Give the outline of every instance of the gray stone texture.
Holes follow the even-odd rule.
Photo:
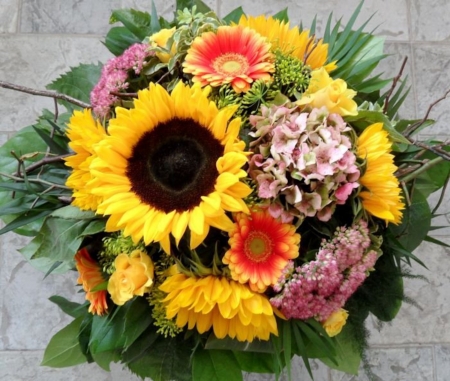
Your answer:
[[[149,11],[152,1],[124,0],[0,0],[0,79],[29,87],[40,89],[79,62],[104,62],[111,56],[100,42],[108,29],[111,9],[122,7],[131,7]],[[73,299],[77,298],[76,274],[55,275],[44,279],[44,275],[30,265],[16,250],[26,243],[26,238],[8,234],[0,238],[0,381],[53,381],[62,380],[137,381],[136,377],[123,370],[121,365],[113,365],[110,374],[93,365],[84,365],[66,369],[53,369],[39,366],[45,346],[52,335],[71,320],[47,299],[55,293]],[[448,381],[450,377],[450,249],[425,243],[416,250],[416,255],[426,262],[428,270],[414,264],[412,272],[426,277],[428,281],[413,279],[405,281],[407,294],[419,304],[421,309],[405,304],[392,324],[386,324],[380,332],[374,318],[367,319],[371,334],[368,358],[377,381]],[[411,94],[399,112],[403,117],[422,118],[431,103],[438,99],[450,89],[450,17],[450,3],[445,0],[366,0],[359,18],[358,26],[375,12],[367,27],[386,39],[386,52],[390,54],[377,70],[391,77],[397,75],[404,57],[409,57],[404,73],[408,75]],[[273,14],[287,7],[293,24],[303,23],[308,28],[312,19],[317,14],[317,35],[322,33],[329,13],[333,11],[333,19],[347,21],[360,0],[314,2],[254,0],[208,0],[208,4],[222,16],[241,5],[248,14]],[[42,107],[53,109],[53,100],[0,89],[0,144],[21,127],[33,123]],[[431,110],[430,116],[438,121],[430,132],[449,139],[450,100],[444,100]],[[312,362],[315,381],[333,381],[368,380],[363,371],[357,377],[330,370],[319,363]],[[448,226],[433,234],[450,245],[449,217],[450,201],[447,195],[439,211],[443,214],[434,224]],[[176,1],[155,0],[160,14],[171,20]],[[300,358],[293,363],[293,380],[309,380]],[[273,377],[265,375],[245,374],[245,381],[273,381]],[[440,197],[435,193],[429,201],[434,205]]]

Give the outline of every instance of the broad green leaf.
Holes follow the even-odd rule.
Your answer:
[[[427,235],[431,225],[431,212],[426,198],[418,189],[414,189],[413,196],[410,207],[403,210],[403,217],[400,225],[389,224],[389,229],[407,251],[413,252],[421,243]]]
[[[104,370],[108,372],[110,372],[110,365],[113,361],[117,363],[121,361],[121,357],[120,352],[116,351],[108,351],[110,352],[105,352],[97,353],[92,355],[93,360]]]
[[[153,319],[151,313],[151,308],[146,298],[141,297],[137,297],[129,302],[130,305],[125,315],[124,329],[123,336],[125,337],[124,348],[126,349],[130,347],[140,336],[152,323]]]
[[[255,352],[264,353],[273,353],[273,348],[271,342],[269,341],[260,340],[256,339],[251,342],[244,342],[233,339],[228,336],[222,339],[218,339],[213,333],[208,338],[208,339],[205,345],[205,349],[229,350],[236,351]]]
[[[43,257],[44,258],[31,259],[41,244],[41,239],[39,238],[37,239],[35,238],[27,245],[19,250],[19,251],[28,261],[33,267],[46,274],[50,272],[57,274],[61,274],[66,272],[72,269],[74,265],[73,261],[67,262],[56,262],[52,259]],[[59,264],[55,268],[55,263]]]
[[[140,43],[142,41],[137,37],[125,27],[119,26],[121,27],[114,27],[110,29],[105,38],[104,44],[110,52],[116,56],[122,55],[124,51],[132,45],[136,43]]]
[[[16,229],[26,226],[31,223],[37,221],[41,220],[50,214],[53,210],[44,210],[42,211],[31,211],[27,214],[21,215],[9,222],[4,228],[0,229],[0,235],[12,231],[16,231]]]
[[[81,234],[82,237],[91,236],[105,231],[106,219],[95,219],[97,220],[92,220],[89,224],[84,230]]]
[[[34,129],[39,136],[44,142],[48,147],[50,150],[49,152],[53,154],[59,155],[63,155],[68,153],[69,152],[67,144],[61,144],[53,138],[51,138],[49,133],[46,133],[46,131],[37,127],[38,126],[33,126]]]
[[[180,334],[174,338],[158,335],[156,339],[147,349],[144,353],[135,360],[126,363],[132,372],[142,377],[148,377],[154,381],[164,381],[168,380],[187,381],[192,381],[192,371],[190,363],[194,345],[193,341],[185,340]]]
[[[273,354],[257,352],[237,351],[232,351],[242,371],[258,373],[275,373],[273,358]]]
[[[153,346],[153,344],[160,335],[156,333],[156,328],[154,325],[150,325],[139,337],[140,338],[136,339],[132,346],[131,346],[122,352],[122,361],[126,364],[136,362],[143,356],[147,353],[147,350]]]
[[[395,318],[401,307],[404,294],[403,279],[399,273],[393,257],[390,253],[385,252],[378,260],[375,266],[375,271],[372,272],[360,289],[364,292],[370,306],[370,312],[374,314],[380,321],[391,321]],[[376,297],[371,290],[374,288],[377,289]]]
[[[58,209],[53,212],[52,211],[51,217],[56,218],[66,219],[79,220],[83,220],[88,219],[90,220],[96,217],[95,213],[91,211],[84,211],[80,209],[77,207],[70,205],[66,206]]]
[[[231,351],[219,350],[209,350],[199,349],[194,353],[192,371],[193,377],[193,381],[201,381],[205,380],[212,381],[228,381],[232,380],[241,381],[243,380],[241,368],[238,362]]]
[[[88,304],[88,302],[81,304],[74,302],[72,302],[68,300],[61,296],[55,295],[49,298],[49,300],[57,305],[64,312],[70,316],[74,318],[77,318],[81,316],[85,315]]]
[[[352,335],[351,334],[352,326],[350,322],[347,322],[342,331],[338,335],[333,338],[336,345],[336,358],[337,364],[334,363],[327,358],[318,358],[329,367],[340,371],[355,375],[358,374],[359,366],[361,362],[361,357],[360,352],[356,345]]]
[[[62,75],[47,86],[47,89],[56,91],[60,93],[65,94],[89,104],[90,102],[90,94],[92,89],[97,82],[100,76],[102,65],[100,64],[82,64],[76,67],[71,68],[71,70]],[[73,105],[66,101],[59,101],[69,109],[73,109]]]
[[[239,7],[230,12],[230,13],[223,18],[223,21],[225,21],[227,25],[228,24],[236,23],[237,24],[242,16],[245,15],[243,8],[240,5]]]
[[[153,0],[152,3],[151,14],[150,25],[151,33],[153,34],[157,32],[162,28],[158,17],[156,5],[155,4]]]
[[[60,218],[49,216],[45,221],[35,240],[40,240],[40,245],[39,247],[32,257],[32,259],[47,257],[51,258],[53,261],[72,262],[74,256],[79,249],[82,241],[82,234],[84,230],[89,224],[91,220],[81,220]]]
[[[133,34],[141,41],[152,34],[151,27],[151,17],[149,13],[140,11],[133,9],[119,9],[113,11],[110,19],[110,23],[120,22]]]
[[[74,366],[86,362],[86,358],[82,353],[78,339],[79,331],[81,324],[83,320],[83,316],[80,316],[67,326],[54,335],[50,341],[45,351],[43,360],[41,364],[43,366],[47,366],[55,368],[60,368]]]

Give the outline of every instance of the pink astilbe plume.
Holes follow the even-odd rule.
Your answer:
[[[270,299],[272,305],[280,310],[288,318],[306,319],[315,318],[320,321],[324,321],[334,312],[342,308],[348,299],[364,281],[375,264],[378,257],[378,252],[371,248],[371,242],[366,222],[361,220],[348,228],[344,227],[338,228],[332,240],[323,242],[315,260],[295,268],[292,260],[285,270],[273,290],[279,294]]]
[[[145,63],[146,58],[154,54],[153,52],[149,51],[149,44],[136,43],[124,51],[122,55],[111,59],[103,66],[100,78],[98,82],[93,89],[90,96],[90,100],[94,112],[100,119],[108,116],[110,109],[119,99],[115,93],[123,91],[127,89],[129,85],[129,75],[139,75]]]

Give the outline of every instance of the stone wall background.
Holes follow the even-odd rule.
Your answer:
[[[104,62],[111,56],[100,42],[106,32],[111,9],[127,6],[149,11],[152,1],[124,0],[0,0],[0,79],[30,87],[40,89],[71,67],[81,62]],[[67,369],[52,369],[39,366],[44,349],[50,337],[70,320],[47,298],[57,293],[69,298],[75,294],[76,274],[56,275],[44,279],[43,275],[28,264],[17,251],[27,240],[10,233],[0,238],[0,379],[6,381],[52,381],[63,380],[134,381],[139,379],[125,372],[120,365],[114,365],[110,374],[93,365],[84,365]],[[368,320],[371,335],[369,357],[374,372],[380,381],[448,381],[450,377],[450,250],[424,243],[415,253],[428,264],[428,270],[415,265],[412,271],[426,276],[430,282],[406,280],[407,294],[419,302],[421,309],[405,305],[393,323],[378,331],[374,321]],[[405,56],[409,57],[406,69],[411,87],[411,93],[401,112],[411,118],[423,117],[430,103],[442,96],[450,87],[450,3],[446,0],[366,0],[359,20],[360,24],[373,14],[368,29],[377,27],[376,34],[386,37],[386,51],[392,55],[381,64],[380,70],[391,76],[396,75]],[[273,14],[288,6],[292,24],[302,22],[307,27],[317,13],[317,34],[320,36],[330,12],[334,11],[334,19],[348,20],[359,0],[323,0],[319,2],[283,0],[208,0],[208,4],[222,16],[241,4],[248,14]],[[0,89],[0,145],[18,129],[33,122],[43,107],[53,109],[53,100]],[[431,116],[438,121],[430,133],[449,139],[450,100],[446,100],[433,109]],[[367,381],[366,375],[351,376],[336,372],[314,363],[316,381]],[[155,0],[159,13],[170,19],[174,9],[174,1]],[[294,380],[309,380],[299,360],[294,366]],[[436,231],[438,238],[450,244],[450,228]],[[273,380],[269,376],[248,374],[246,381]],[[450,202],[448,196],[441,208],[442,213],[449,213]],[[448,216],[442,216],[435,224],[449,226]]]

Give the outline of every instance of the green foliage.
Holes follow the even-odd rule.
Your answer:
[[[77,318],[81,316],[84,316],[86,312],[86,309],[89,303],[85,302],[84,304],[80,304],[75,302],[72,302],[68,300],[61,296],[55,295],[51,297],[50,296],[49,300],[54,303],[65,313],[74,318]]]
[[[104,44],[111,53],[117,56],[121,55],[127,48],[136,43],[141,42],[132,32],[125,27],[114,27],[110,29],[105,38]]]
[[[215,381],[225,381],[234,380],[238,381],[243,380],[241,368],[233,353],[233,352],[225,350],[212,350],[198,349],[194,352],[192,367],[192,381],[199,381],[208,380]]]
[[[232,11],[222,19],[225,23],[231,25],[229,24],[235,23],[237,24],[242,16],[245,15],[243,8],[240,6]]]
[[[110,20],[111,24],[118,22],[122,23],[127,29],[130,32],[140,41],[142,41],[147,37],[152,34],[151,21],[151,17],[149,13],[140,11],[133,9],[119,9],[113,11]]]
[[[82,352],[78,338],[80,326],[83,320],[83,316],[80,316],[53,336],[48,345],[45,351],[43,360],[41,365],[57,368],[69,367],[86,362],[86,358]]]
[[[200,13],[206,13],[211,12],[211,8],[202,1],[200,0],[176,0],[176,10],[192,9],[195,7],[196,10]]]
[[[62,75],[47,86],[47,89],[57,91],[58,93],[65,94],[88,104],[90,103],[90,93],[95,84],[98,82],[100,75],[102,66],[99,62],[97,65],[93,64],[82,64],[76,67],[71,68],[71,70]],[[59,100],[60,103],[66,107],[70,111],[76,107],[72,103],[65,101]]]

